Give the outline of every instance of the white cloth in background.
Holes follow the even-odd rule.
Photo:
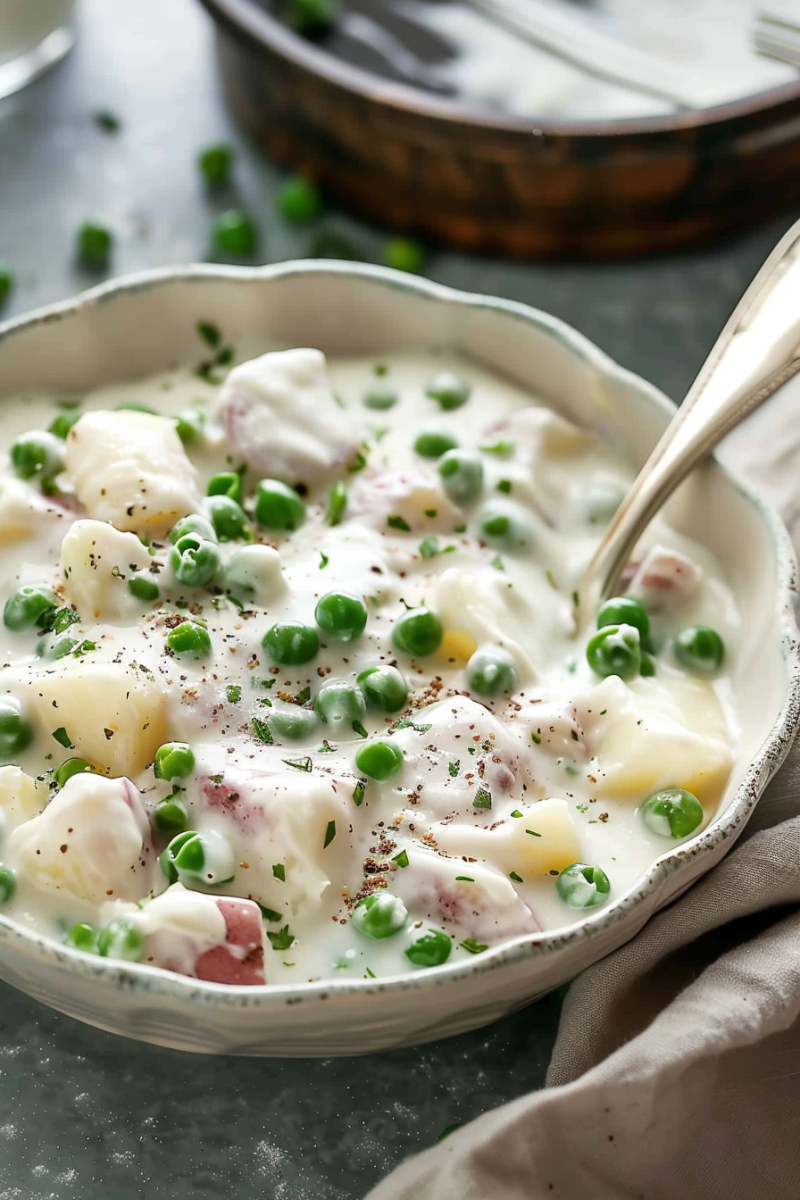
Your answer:
[[[368,1196],[372,1200],[660,1200],[800,1200],[800,741],[762,798],[745,833],[727,858],[677,901],[654,917],[635,939],[581,974],[567,993],[546,1087],[486,1114],[398,1168]],[[783,514],[800,550],[800,382],[796,378],[728,440],[723,458],[759,485]]]

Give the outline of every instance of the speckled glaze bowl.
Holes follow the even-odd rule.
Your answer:
[[[733,844],[789,748],[800,712],[800,675],[795,608],[796,563],[787,533],[770,508],[714,461],[689,479],[671,502],[671,520],[717,552],[737,595],[746,634],[733,676],[742,722],[733,774],[719,813],[701,834],[660,857],[627,893],[563,931],[517,937],[467,962],[391,978],[238,988],[193,980],[155,968],[88,957],[0,918],[0,977],[44,1003],[95,1026],[152,1043],[190,1051],[282,1056],[358,1054],[456,1034],[492,1021],[557,986],[637,934],[649,917],[715,864]],[[351,264],[306,262],[249,270],[206,266],[132,276],[0,327],[0,397],[39,387],[74,394],[104,383],[142,377],[196,357],[196,322],[213,320],[233,342],[245,334],[262,335],[266,345],[315,345],[330,355],[370,353],[435,345],[452,346],[520,383],[573,419],[619,442],[635,465],[641,464],[674,411],[668,400],[648,384],[619,367],[563,322],[520,304],[457,292],[389,270]]]

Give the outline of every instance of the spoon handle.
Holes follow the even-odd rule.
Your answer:
[[[611,523],[590,564],[579,588],[580,611],[586,615],[602,600],[614,594],[622,570],[644,528],[696,464],[709,454],[723,437],[800,369],[800,222],[796,223],[776,246],[734,310],[680,408],[637,477]]]

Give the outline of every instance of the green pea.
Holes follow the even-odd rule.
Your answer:
[[[169,540],[174,544],[182,537],[188,534],[194,534],[207,541],[217,542],[217,535],[211,521],[201,514],[191,514],[182,518],[174,525],[169,534]]]
[[[220,187],[227,184],[235,155],[234,149],[226,144],[218,144],[207,147],[199,153],[197,161],[199,169],[210,187]]]
[[[387,267],[413,274],[419,274],[424,270],[426,256],[424,248],[416,241],[401,237],[387,239],[384,249],[384,262]]]
[[[153,812],[153,823],[158,831],[164,834],[171,835],[185,831],[188,825],[189,816],[186,804],[176,795],[172,795],[158,802]]]
[[[686,669],[695,674],[706,677],[714,675],[721,668],[725,655],[724,639],[712,628],[705,625],[696,625],[687,628],[680,632],[674,641],[674,651],[677,661]]]
[[[170,555],[170,563],[176,579],[182,584],[194,587],[204,587],[212,581],[221,567],[220,552],[215,542],[207,541],[194,534],[185,534],[175,544]]]
[[[231,881],[235,873],[235,861],[231,848],[223,836],[215,832],[202,832],[186,830],[172,839],[159,858],[161,869],[170,883],[179,881],[187,885],[194,884],[209,887],[221,886]]]
[[[610,883],[604,871],[598,866],[574,863],[561,871],[556,880],[556,889],[561,899],[569,906],[575,908],[587,908],[603,903],[608,897],[610,890]]]
[[[469,660],[466,666],[467,683],[470,689],[483,696],[492,697],[515,691],[519,682],[514,659],[510,653],[500,646],[486,645],[478,648]]]
[[[298,621],[285,621],[274,624],[266,633],[261,644],[275,662],[284,665],[300,665],[310,661],[316,656],[319,650],[319,639],[315,629]]]
[[[302,176],[296,175],[285,181],[278,193],[278,207],[281,215],[287,223],[295,225],[306,224],[318,218],[323,210],[322,196],[317,186],[311,181]]]
[[[48,428],[48,432],[60,439],[64,440],[73,426],[80,418],[82,414],[77,407],[63,410],[56,415],[51,422]]]
[[[289,7],[289,24],[300,34],[311,37],[317,36],[331,28],[339,16],[339,0],[290,0]]]
[[[401,710],[407,704],[408,690],[406,682],[399,670],[391,665],[381,665],[366,669],[357,676],[357,680],[369,706],[384,712],[391,713]]]
[[[13,289],[14,285],[14,277],[11,271],[6,268],[3,264],[0,264],[0,307],[2,307]]]
[[[314,711],[298,706],[287,706],[285,709],[273,708],[270,712],[268,724],[271,733],[278,738],[292,741],[309,740],[315,736],[319,728],[319,719]]]
[[[85,760],[79,757],[73,757],[64,761],[54,772],[54,779],[59,789],[63,788],[67,781],[73,776],[80,773],[93,773],[93,767]]]
[[[457,503],[470,503],[479,497],[483,487],[484,477],[483,462],[477,454],[469,451],[453,449],[446,452],[438,462],[438,469],[444,490],[450,499]]]
[[[12,700],[4,697],[0,702],[0,762],[12,760],[29,746],[33,739],[33,728],[21,714],[19,706]]]
[[[183,443],[192,442],[201,432],[204,424],[204,416],[196,410],[186,410],[173,418],[176,432]]]
[[[135,597],[146,602],[152,602],[160,598],[160,589],[157,583],[152,579],[143,575],[137,575],[128,580],[128,590]]]
[[[10,451],[11,462],[17,475],[23,479],[43,478],[50,479],[63,468],[63,447],[61,441],[51,433],[41,430],[33,430],[18,437],[12,444]]]
[[[673,788],[662,790],[651,795],[641,807],[640,814],[644,824],[653,833],[660,837],[676,839],[685,838],[697,829],[704,819],[704,811],[697,797],[686,789]]]
[[[246,514],[240,505],[234,500],[227,496],[219,495],[212,495],[207,498],[204,506],[212,522],[216,537],[221,542],[232,541],[250,537],[249,524]]]
[[[15,632],[40,625],[43,619],[50,616],[59,605],[59,599],[49,588],[38,585],[29,585],[19,589],[10,595],[4,606],[3,619],[5,626]]]
[[[428,933],[420,937],[404,950],[404,954],[414,965],[426,968],[430,968],[444,964],[449,957],[452,949],[452,939],[441,931],[430,929]]]
[[[638,629],[643,647],[649,644],[650,630],[650,624],[647,612],[643,604],[638,600],[631,597],[620,596],[612,598],[604,602],[597,613],[597,625],[598,629],[611,625],[625,625],[633,626]]]
[[[113,235],[109,229],[96,223],[86,222],[78,229],[76,243],[77,257],[83,266],[97,270],[104,270],[107,266],[113,244]]]
[[[404,763],[404,756],[402,751],[396,743],[392,741],[376,739],[365,743],[356,751],[355,762],[358,771],[378,781],[383,781],[400,771]]]
[[[204,626],[192,621],[185,621],[169,631],[166,640],[168,648],[176,655],[197,658],[207,657],[211,651],[211,640],[207,630]]]
[[[462,407],[467,401],[471,394],[471,386],[467,380],[453,372],[443,371],[436,374],[429,382],[426,388],[426,395],[438,402],[442,410],[449,411]]]
[[[364,393],[363,400],[364,406],[372,410],[385,411],[394,407],[399,399],[398,391],[386,383],[375,383]]]
[[[263,528],[290,531],[294,531],[304,522],[306,513],[303,501],[294,489],[277,480],[265,479],[258,484],[255,506],[255,518]]]
[[[223,495],[234,501],[237,505],[242,506],[244,500],[242,477],[238,472],[221,472],[213,475],[209,481],[207,489],[207,496]]]
[[[613,483],[596,482],[589,485],[586,489],[583,496],[582,509],[588,524],[593,525],[606,526],[614,516],[625,496],[625,490],[620,485]]]
[[[0,863],[0,905],[4,905],[9,903],[15,894],[17,885],[15,872],[12,868]]]
[[[591,638],[587,644],[586,657],[591,668],[601,677],[616,675],[625,680],[631,679],[640,673],[641,663],[641,650],[639,630],[633,626],[624,624],[606,626]]]
[[[352,729],[355,721],[361,723],[366,715],[366,704],[363,694],[358,686],[341,680],[329,680],[321,688],[314,701],[314,711],[324,723],[336,728]]]
[[[345,592],[330,592],[321,597],[315,608],[315,619],[319,627],[330,637],[343,642],[350,642],[362,634],[367,623],[368,611],[363,599],[351,593]]]
[[[195,759],[194,752],[188,744],[180,742],[171,742],[161,745],[156,752],[154,766],[155,778],[171,781],[190,775],[195,768]]]
[[[359,900],[353,908],[351,915],[351,923],[357,931],[375,940],[381,940],[399,933],[405,926],[408,916],[408,911],[402,900],[385,890],[381,890]]]
[[[532,540],[532,532],[524,510],[520,506],[508,501],[498,500],[486,503],[478,518],[479,536],[489,545],[509,551],[520,549],[529,546]]]
[[[79,923],[72,926],[64,937],[64,944],[68,946],[90,954],[99,954],[98,939],[98,931],[88,923]]]
[[[347,489],[345,484],[341,481],[337,481],[332,487],[328,503],[326,514],[326,521],[332,526],[339,525],[343,519],[347,504]]]
[[[459,446],[456,438],[447,432],[430,429],[421,432],[417,437],[414,444],[415,452],[422,457],[432,459],[439,459],[448,452],[454,450]]]
[[[216,250],[225,255],[242,257],[252,255],[258,247],[258,230],[255,224],[247,214],[239,210],[230,210],[221,214],[214,223],[212,231]]]
[[[144,939],[142,933],[127,919],[123,917],[113,919],[100,933],[97,944],[100,956],[129,961],[138,961],[142,956],[144,948]]]
[[[402,614],[395,623],[392,635],[393,644],[400,651],[414,657],[423,657],[434,653],[440,646],[443,635],[443,629],[438,617],[425,606],[410,609]]]

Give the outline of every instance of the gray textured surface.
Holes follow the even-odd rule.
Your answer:
[[[358,1060],[288,1062],[198,1059],[128,1043],[79,1025],[0,985],[0,1200],[108,1200],[263,1196],[296,1200],[354,1200],[401,1158],[432,1143],[445,1124],[467,1120],[542,1083],[558,1018],[559,1000],[553,996],[487,1030],[427,1047]],[[193,0],[137,0],[136,5],[81,0],[77,50],[54,73],[20,95],[0,103],[0,257],[15,270],[18,285],[5,316],[65,297],[96,281],[71,261],[75,228],[89,217],[109,223],[116,232],[115,273],[205,258],[213,211],[232,202],[243,202],[261,222],[265,261],[304,256],[309,234],[286,229],[272,216],[278,175],[233,128],[219,97],[209,22]],[[432,256],[428,273],[442,282],[534,303],[567,319],[619,360],[679,397],[750,276],[790,216],[735,243],[652,263],[546,266],[509,264],[442,253]],[[224,138],[240,148],[235,191],[211,201],[192,165],[199,147]],[[378,261],[384,234],[333,215],[336,226],[354,234]],[[98,131],[90,117],[97,108],[113,109],[125,123],[117,136]]]

